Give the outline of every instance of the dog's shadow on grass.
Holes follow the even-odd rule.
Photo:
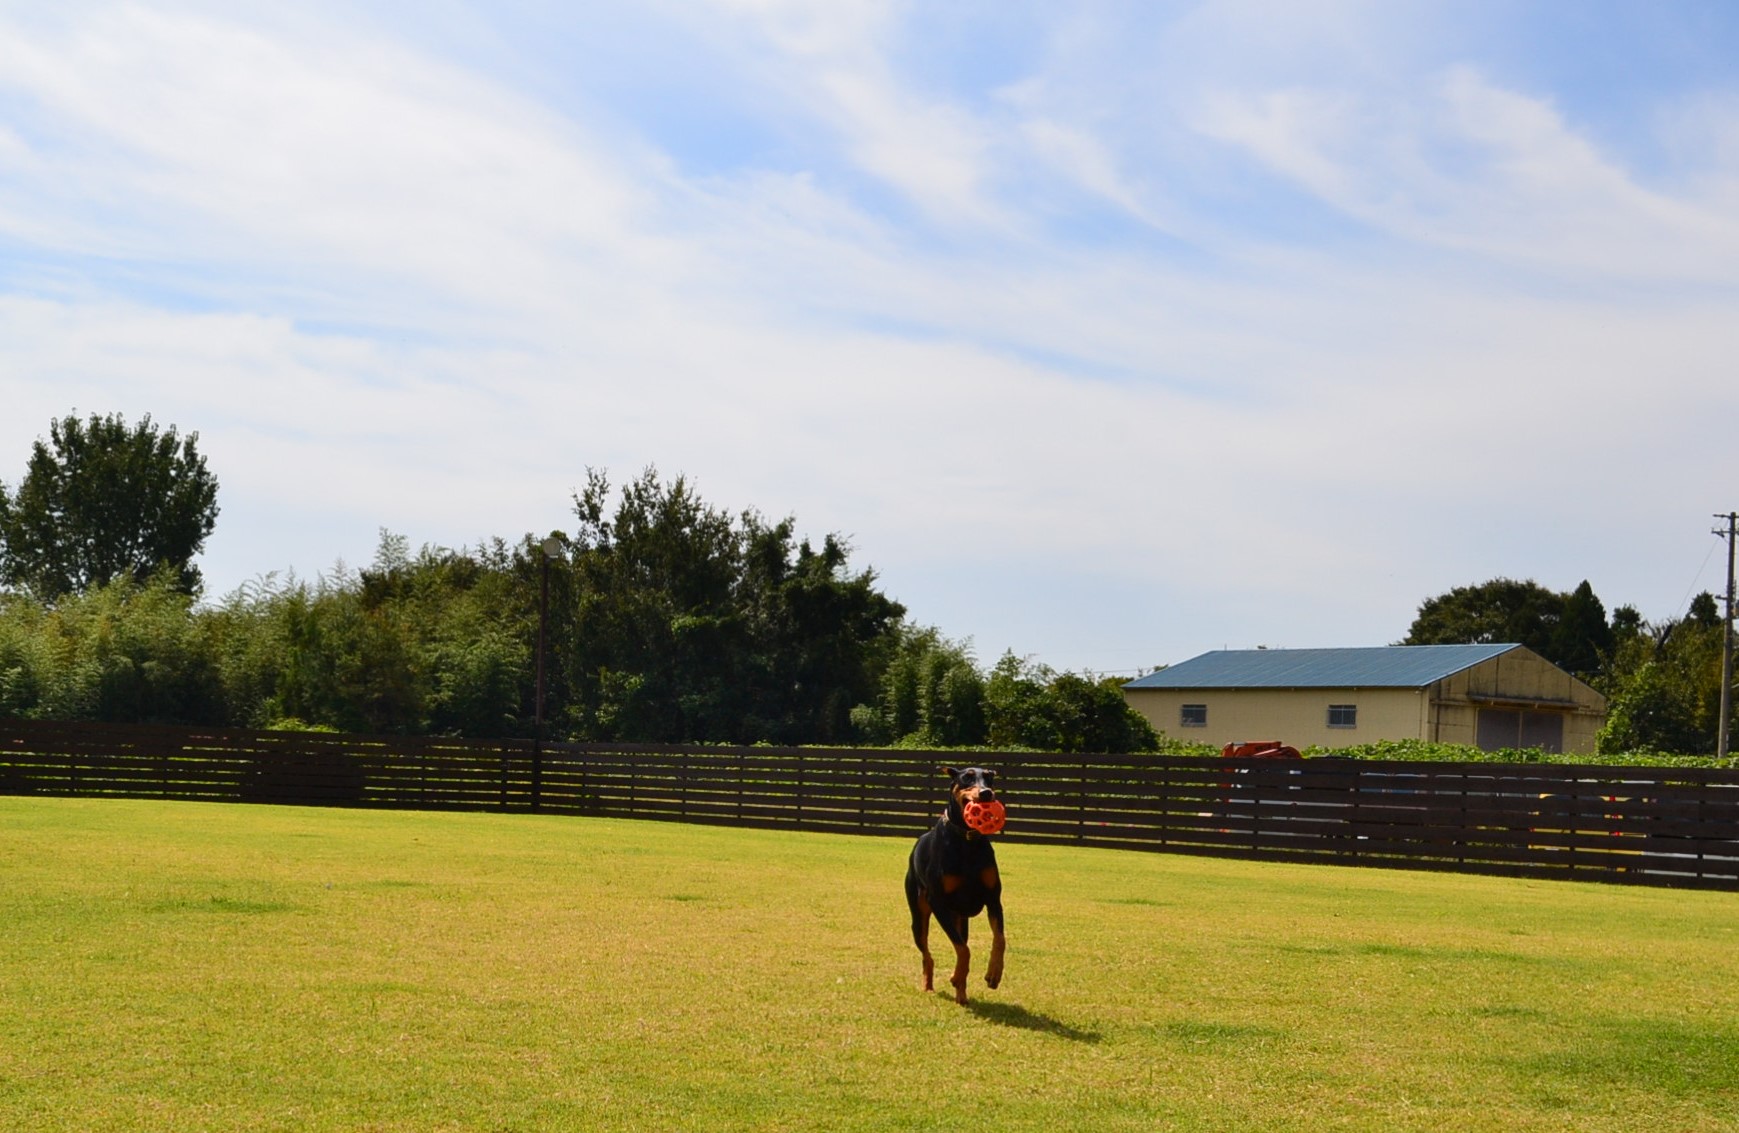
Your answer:
[[[1098,1043],[1102,1037],[1098,1032],[1081,1029],[1048,1015],[1031,1011],[1016,1003],[990,1002],[974,999],[967,1004],[968,1010],[982,1019],[1005,1026],[1053,1035],[1073,1042]]]

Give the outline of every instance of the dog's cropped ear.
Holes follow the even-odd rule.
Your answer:
[[[939,769],[952,781],[958,779],[959,775],[959,771],[955,768],[951,766],[943,766]]]
[[[984,770],[982,776],[982,780],[985,787],[994,787],[996,778],[996,772],[992,770]]]

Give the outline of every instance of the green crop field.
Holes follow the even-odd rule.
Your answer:
[[[1207,860],[1109,851],[1003,845],[1010,945],[1008,975],[997,992],[975,979],[970,1007],[920,992],[901,888],[906,846],[902,841],[552,817],[350,811],[104,800],[0,799],[0,1128],[24,1130],[1155,1130],[1726,1130],[1739,1126],[1739,895]]]

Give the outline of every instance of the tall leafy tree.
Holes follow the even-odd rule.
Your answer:
[[[1609,630],[1613,646],[1620,646],[1628,640],[1645,632],[1645,624],[1641,614],[1635,606],[1625,605],[1614,609],[1611,616]]]
[[[985,683],[967,645],[946,640],[935,628],[901,627],[897,649],[882,670],[876,701],[860,705],[851,715],[860,736],[872,743],[899,743],[916,747],[976,746],[986,742]]]
[[[1596,675],[1606,662],[1614,647],[1614,631],[1608,622],[1604,606],[1585,579],[1564,601],[1557,624],[1554,628],[1547,656],[1562,668],[1586,679]]]
[[[14,494],[0,486],[0,580],[50,602],[125,578],[142,585],[161,570],[169,569],[179,590],[196,595],[202,578],[193,561],[216,524],[218,485],[197,449],[197,432],[181,437],[174,426],[160,431],[148,415],[131,427],[120,414],[92,415],[85,421],[72,414],[51,423],[49,440],[35,442],[25,475]]]
[[[603,471],[592,471],[574,501],[577,523],[561,585],[552,587],[552,606],[564,605],[557,592],[572,591],[558,624],[563,730],[583,737],[650,741],[841,742],[849,736],[851,707],[873,695],[875,666],[905,611],[876,589],[874,572],[848,569],[849,547],[830,536],[819,549],[796,539],[790,518],[773,524],[751,511],[737,517],[704,502],[686,478],[665,481],[650,467],[616,494]]]
[[[1520,581],[1500,577],[1478,585],[1458,587],[1424,602],[1401,645],[1486,643],[1518,643],[1549,657],[1567,597],[1531,580]]]
[[[1402,644],[1516,643],[1527,647],[1563,668],[1589,679],[1602,671],[1614,647],[1614,627],[1608,623],[1604,606],[1586,579],[1571,593],[1556,592],[1532,580],[1520,581],[1499,577],[1477,585],[1459,587],[1423,602]],[[1623,608],[1623,616],[1615,615],[1620,629],[1631,630],[1636,611]]]
[[[1044,665],[1030,663],[1008,652],[997,662],[986,683],[986,711],[989,744],[1062,752],[1149,752],[1159,749],[1159,736],[1143,716],[1127,704],[1118,677],[1099,678],[1067,672],[1058,673]]]
[[[903,616],[905,608],[877,590],[873,570],[850,571],[848,544],[829,533],[818,550],[807,540],[796,540],[791,518],[770,524],[752,513],[741,518],[745,555],[736,603],[747,625],[749,713],[744,725],[748,732],[780,742],[839,743],[852,739],[852,709],[874,685],[875,674]]]
[[[1638,630],[1619,637],[1602,688],[1609,696],[1608,719],[1596,742],[1601,752],[1654,751],[1705,756],[1715,750],[1719,719],[1721,664],[1721,620],[1713,595],[1704,592],[1693,600],[1684,618],[1658,624],[1642,623]]]

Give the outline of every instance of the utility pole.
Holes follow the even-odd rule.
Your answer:
[[[1726,537],[1728,551],[1722,650],[1722,667],[1719,706],[1718,739],[1716,757],[1724,760],[1729,754],[1729,747],[1734,644],[1733,631],[1735,596],[1735,543],[1739,533],[1739,513],[1730,512],[1723,516],[1715,516],[1726,521],[1726,529],[1716,528],[1713,534]]]
[[[563,540],[553,533],[540,544],[540,581],[536,651],[535,724],[530,809],[540,809],[545,735],[545,705],[550,563],[563,552]]]

